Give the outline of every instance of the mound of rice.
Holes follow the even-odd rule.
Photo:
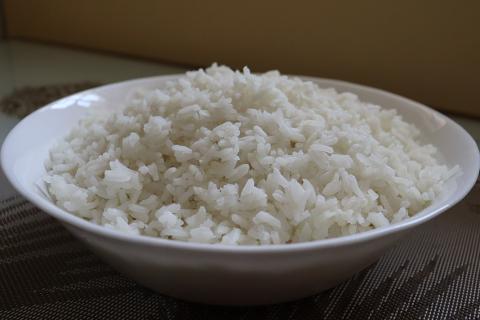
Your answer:
[[[97,224],[123,232],[186,241],[235,245],[264,245],[308,241],[352,234],[398,222],[422,210],[441,192],[445,181],[457,172],[458,168],[450,169],[438,163],[435,157],[436,149],[431,145],[421,145],[418,141],[419,130],[406,122],[394,111],[361,101],[354,94],[319,88],[315,83],[284,76],[275,71],[259,75],[251,74],[247,67],[241,72],[213,64],[210,68],[187,73],[184,77],[161,84],[158,89],[139,93],[116,113],[102,116],[92,115],[82,120],[61,143],[52,149],[46,164],[48,191],[57,204],[72,213]]]

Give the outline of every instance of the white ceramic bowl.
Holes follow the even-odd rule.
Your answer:
[[[122,104],[134,88],[142,87],[151,88],[178,75],[134,80],[105,86],[82,92],[54,102],[27,117],[12,130],[4,142],[1,153],[1,163],[7,177],[18,191],[37,206],[60,221],[67,229],[113,267],[145,286],[164,294],[193,301],[218,304],[266,304],[287,301],[311,295],[336,285],[374,262],[409,231],[453,206],[465,196],[476,181],[479,168],[479,153],[476,143],[465,130],[451,120],[437,112],[420,104],[402,97],[376,89],[344,82],[324,79],[308,78],[323,87],[333,87],[340,91],[349,91],[358,94],[362,100],[372,102],[388,108],[396,108],[406,120],[414,123],[422,132],[422,139],[437,146],[447,164],[460,166],[463,174],[448,191],[430,206],[413,217],[394,225],[354,235],[331,239],[296,244],[261,246],[234,246],[198,244],[140,236],[127,235],[95,225],[73,215],[56,206],[40,193],[35,184],[45,172],[43,164],[52,145],[69,131],[89,108],[96,107],[114,108]]]

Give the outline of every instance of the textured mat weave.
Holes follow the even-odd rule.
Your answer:
[[[16,90],[9,95],[0,99],[0,112],[7,114],[14,115],[18,117],[24,117],[34,111],[38,108],[58,99],[62,97],[100,85],[100,84],[93,82],[83,82],[81,83],[76,83],[56,85],[49,85],[37,87],[24,87]]]
[[[0,319],[274,319],[480,319],[480,183],[468,197],[453,209],[415,231],[409,238],[393,249],[377,263],[336,288],[300,301],[275,306],[235,308],[207,306],[184,302],[157,294],[130,281],[99,260],[52,218],[34,207],[20,197],[5,199],[0,203]]]

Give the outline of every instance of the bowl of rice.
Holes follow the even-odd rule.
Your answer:
[[[466,131],[446,116],[409,99],[380,90],[346,82],[318,78],[285,76],[276,71],[255,75],[246,68],[238,72],[215,64],[208,68],[177,75],[132,80],[91,89],[53,102],[22,120],[7,137],[1,151],[2,168],[13,186],[34,204],[57,219],[75,236],[116,269],[145,286],[166,295],[198,302],[235,305],[276,303],[308,296],[336,285],[378,260],[382,254],[414,228],[445,211],[463,198],[475,183],[479,168],[479,152],[475,142]]]

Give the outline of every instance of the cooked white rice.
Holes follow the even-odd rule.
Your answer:
[[[320,88],[312,82],[284,76],[275,71],[255,76],[246,68],[241,72],[235,72],[227,67],[214,65],[207,69],[187,73],[184,77],[159,85],[158,89],[139,93],[116,113],[102,116],[92,115],[82,120],[61,143],[52,149],[46,164],[48,191],[57,204],[72,213],[97,224],[123,232],[185,241],[239,245],[260,245],[308,241],[352,234],[398,222],[421,211],[441,192],[445,181],[458,171],[437,163],[435,146],[420,144],[417,139],[419,131],[394,111],[361,101],[353,94]]]

